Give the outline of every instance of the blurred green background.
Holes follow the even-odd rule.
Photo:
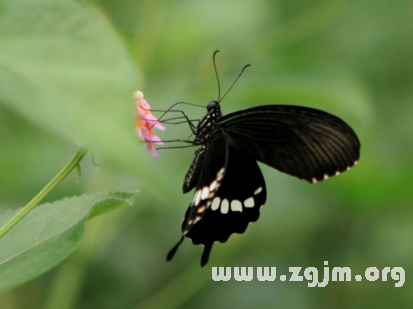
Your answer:
[[[413,269],[412,219],[413,127],[413,37],[413,2],[409,0],[388,1],[380,0],[311,0],[166,1],[152,0],[98,1],[0,0],[0,211],[17,208],[26,204],[67,162],[82,142],[91,146],[97,167],[87,157],[82,163],[83,178],[78,185],[74,173],[47,197],[47,202],[82,193],[140,189],[140,195],[135,206],[116,211],[88,222],[85,238],[80,248],[60,265],[41,277],[0,295],[0,309],[144,308],[409,308],[413,300],[413,286],[409,280]],[[224,113],[262,104],[290,104],[310,106],[331,112],[348,122],[358,134],[362,145],[360,163],[349,172],[322,183],[311,185],[262,165],[269,193],[259,221],[251,225],[245,235],[233,235],[226,244],[215,244],[209,264],[203,268],[198,267],[202,248],[186,240],[171,263],[165,262],[166,253],[180,237],[180,226],[192,194],[182,195],[182,181],[195,149],[161,150],[159,160],[152,158],[134,137],[134,112],[133,91],[141,89],[152,108],[165,109],[180,100],[204,105],[218,96],[212,63],[212,52],[220,48],[217,63],[223,90],[228,88],[244,64],[251,65],[221,105]],[[211,278],[211,266],[277,266],[277,275],[288,274],[289,266],[318,267],[320,281],[325,260],[331,266],[349,266],[354,274],[363,274],[367,267],[404,267],[407,282],[397,289],[394,280],[331,282],[324,288],[308,288],[306,282],[258,282],[214,282]],[[187,138],[190,133],[187,125],[171,126],[158,135],[163,139]],[[192,119],[202,117],[206,110],[181,106]]]

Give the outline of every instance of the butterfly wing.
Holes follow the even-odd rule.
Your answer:
[[[201,261],[201,266],[207,263],[212,245],[215,241],[226,242],[232,233],[244,233],[250,222],[254,222],[258,220],[261,208],[264,204],[266,200],[266,189],[264,179],[257,163],[247,152],[231,147],[230,146],[227,166],[225,172],[225,176],[219,188],[216,192],[213,198],[209,199],[207,203],[208,206],[202,219],[189,230],[186,236],[192,239],[193,244],[205,244],[205,249]],[[190,218],[190,210],[188,210],[184,223]]]
[[[255,159],[286,173],[314,183],[340,173],[348,169],[356,163],[359,157],[360,149],[360,143],[354,131],[341,119],[325,112],[307,107],[284,105],[269,105],[251,108],[223,116],[219,120],[219,127],[224,130],[230,146],[246,150]]]
[[[203,267],[208,261],[210,252],[214,241],[226,242],[232,233],[244,233],[250,222],[258,220],[260,209],[266,201],[266,189],[264,179],[256,161],[245,151],[229,147],[225,139],[218,139],[211,144],[205,153],[202,171],[199,177],[193,199],[186,213],[182,228],[183,235],[180,241],[170,252],[167,259],[170,260],[185,236],[192,239],[193,244],[201,244],[205,246],[201,261]]]
[[[202,156],[199,160],[196,155],[193,163],[195,171],[199,169],[201,170],[193,175],[189,182],[197,182],[193,198],[188,208],[182,227],[183,235],[186,235],[194,225],[198,223],[203,217],[206,211],[210,206],[215,196],[221,185],[226,172],[228,161],[228,154],[229,152],[227,142],[222,138],[216,138],[204,147],[200,149],[199,155]],[[184,182],[184,189],[188,178],[188,174]],[[191,167],[190,169],[188,173],[191,172]],[[195,175],[198,178],[194,179]]]
[[[180,240],[170,251],[167,256],[167,261],[170,261],[173,257],[188,231],[201,220],[215,195],[223,179],[228,161],[228,146],[224,138],[218,137],[213,139],[207,144],[196,151],[194,159],[185,177],[183,188],[183,192],[186,193],[195,188],[194,196],[187,210],[182,226],[182,236]]]

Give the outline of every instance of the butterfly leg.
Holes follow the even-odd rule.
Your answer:
[[[185,118],[186,121],[184,122],[187,122],[193,134],[196,134],[196,127],[192,122],[192,121],[196,121],[199,122],[199,120],[190,120],[187,115],[186,115],[184,111],[180,110],[166,110],[163,115],[159,117],[158,121],[161,122],[163,118],[163,117],[166,113],[173,112],[181,113],[183,118]],[[162,111],[160,110],[150,110],[153,111]]]
[[[175,125],[184,123],[188,123],[188,120],[192,124],[194,122],[195,122],[199,123],[200,119],[191,119],[186,120],[178,121],[173,122],[173,120],[180,120],[185,118],[186,119],[185,117],[173,117],[171,118],[170,118],[158,121],[158,122],[162,123]],[[194,124],[193,126],[195,126]]]

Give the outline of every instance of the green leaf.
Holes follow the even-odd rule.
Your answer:
[[[84,227],[86,221],[91,218],[123,206],[131,205],[136,192],[131,193],[106,193],[86,195],[64,199],[50,204],[44,204],[37,207],[7,234],[0,241],[0,292],[16,286],[36,277],[62,262],[67,256],[75,250],[83,237]],[[4,225],[18,210],[1,213],[0,220],[0,226]]]
[[[98,155],[104,155],[124,165],[136,162],[138,150],[134,127],[134,111],[133,92],[139,87],[136,69],[117,34],[105,18],[86,3],[69,0],[58,1],[44,0],[4,0],[0,6],[0,103],[46,130],[72,142],[76,141],[88,146]]]

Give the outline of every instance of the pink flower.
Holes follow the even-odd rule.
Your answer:
[[[154,158],[159,158],[159,156],[155,149],[154,144],[159,146],[163,146],[163,142],[155,134],[152,129],[154,127],[162,131],[166,130],[165,129],[152,114],[150,110],[150,106],[144,98],[142,91],[135,91],[134,95],[136,102],[136,121],[135,125],[136,133],[142,142],[146,143],[148,150]]]

